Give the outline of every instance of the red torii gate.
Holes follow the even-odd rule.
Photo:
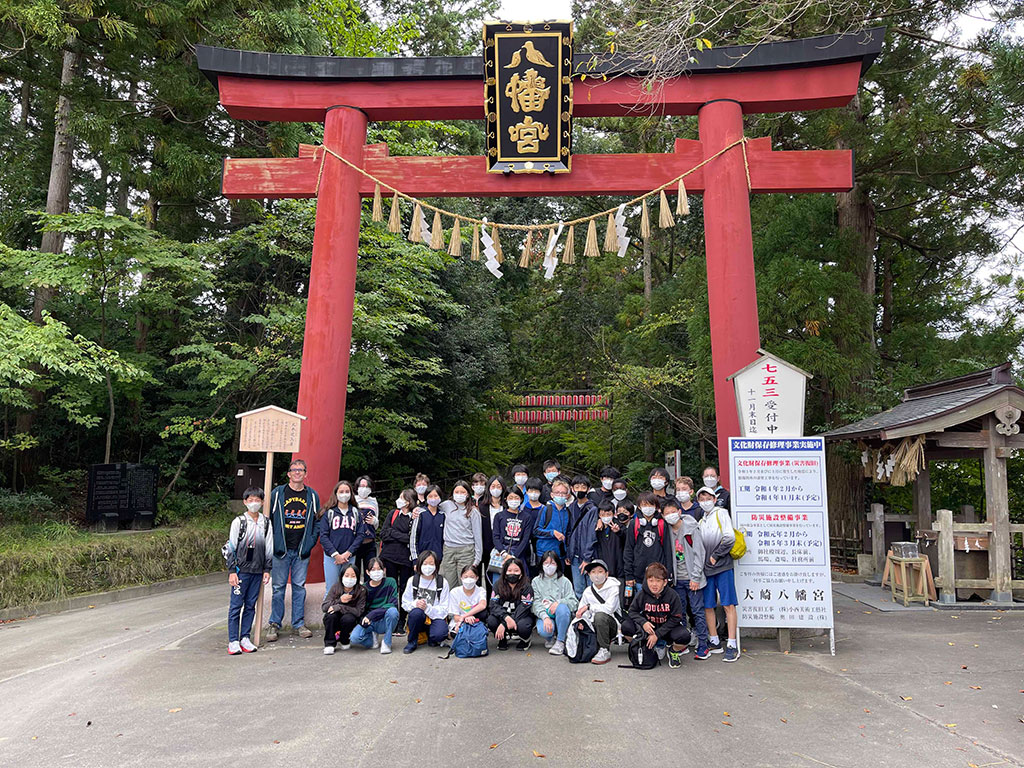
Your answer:
[[[483,57],[354,58],[282,55],[197,46],[199,68],[218,87],[220,102],[234,119],[323,122],[325,146],[400,191],[416,197],[479,197],[639,195],[658,187],[743,137],[743,114],[812,110],[844,106],[855,96],[861,75],[881,50],[883,27],[856,33],[705,51],[687,73],[648,93],[612,59],[576,55],[574,64],[589,76],[574,85],[573,112],[575,117],[624,116],[641,114],[698,115],[699,140],[676,140],[673,154],[574,155],[571,174],[509,175],[486,173],[485,157],[389,157],[386,145],[366,145],[367,121],[484,119]],[[337,480],[340,466],[351,340],[361,198],[374,195],[374,182],[318,148],[303,147],[296,159],[226,159],[222,191],[227,198],[318,198],[297,411],[309,417],[302,434],[301,456],[309,463],[308,483],[323,493]],[[760,347],[747,174],[741,147],[735,147],[687,177],[687,191],[702,193],[718,443],[722,477],[727,476],[728,437],[740,434],[734,396],[726,377],[754,360]],[[846,150],[772,151],[768,137],[746,143],[750,193],[840,192],[853,186],[852,152]],[[320,558],[312,557],[310,581],[322,579]]]

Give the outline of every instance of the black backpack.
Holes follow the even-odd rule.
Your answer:
[[[628,648],[628,655],[631,665],[618,665],[622,668],[647,669],[652,669],[656,667],[661,663],[655,649],[646,647],[646,633],[641,632],[630,641]]]
[[[582,618],[573,622],[568,629],[565,647],[565,654],[571,663],[589,663],[597,654],[598,646],[595,632],[589,622]]]

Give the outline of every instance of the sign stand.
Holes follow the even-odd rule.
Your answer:
[[[306,417],[296,413],[274,406],[268,406],[236,415],[241,421],[240,451],[265,452],[265,465],[263,514],[270,519],[270,496],[273,484],[273,466],[275,452],[293,453],[299,451],[301,426]],[[253,633],[253,642],[257,647],[261,645],[264,605],[264,586],[261,582],[256,605]]]

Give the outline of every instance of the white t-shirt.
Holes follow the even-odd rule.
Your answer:
[[[486,601],[486,592],[483,587],[477,585],[474,590],[468,594],[461,585],[450,591],[449,596],[449,613],[453,616],[464,616],[482,600]]]

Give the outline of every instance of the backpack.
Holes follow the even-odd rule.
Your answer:
[[[746,554],[747,548],[745,541],[745,535],[743,531],[737,528],[733,528],[734,538],[734,543],[729,554],[735,561],[741,558]],[[724,534],[719,513],[719,509],[725,509],[716,507],[714,511],[719,530]]]
[[[436,594],[433,601],[435,604],[440,600],[444,586],[444,580],[439,574],[435,574],[435,590]],[[413,585],[414,595],[419,588],[420,580],[420,574],[417,573],[413,578],[412,587]]]
[[[597,654],[598,646],[595,632],[589,620],[585,619],[580,619],[571,623],[567,631],[564,652],[571,663],[589,663]]]
[[[233,552],[237,552],[239,545],[244,541],[247,525],[247,515],[243,514],[239,515],[240,521],[238,538],[234,543],[229,540],[223,545],[221,551],[226,563],[229,562],[230,557]],[[263,522],[263,533],[265,539],[269,526],[269,519],[266,515],[261,515]]]
[[[646,633],[641,632],[630,641],[628,648],[628,657],[631,665],[619,665],[620,668],[651,669],[657,667],[660,663],[656,650],[646,646]]]
[[[462,622],[451,644],[448,654],[444,658],[450,657],[453,653],[458,658],[469,658],[486,656],[488,652],[487,639],[488,632],[486,626],[481,622],[470,624]]]
[[[662,544],[664,540],[664,518],[658,518],[658,530],[659,544]],[[636,542],[638,538],[638,534],[640,527],[640,521],[638,517],[634,519],[633,533],[634,531],[634,542]]]

